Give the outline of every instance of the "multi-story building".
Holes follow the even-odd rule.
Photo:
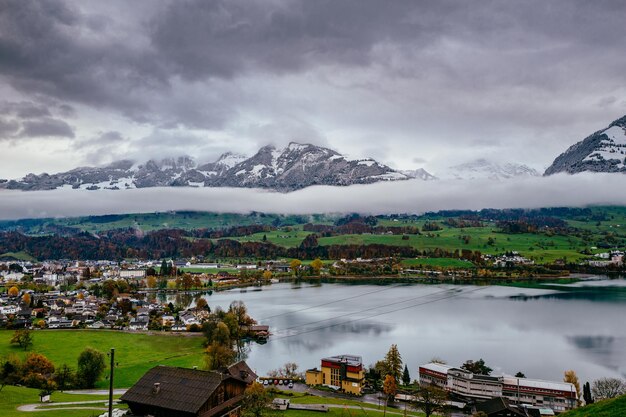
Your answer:
[[[555,382],[532,379],[503,376],[489,376],[474,374],[465,370],[436,363],[430,363],[419,367],[420,384],[436,385],[445,389],[451,394],[461,399],[469,401],[481,401],[501,397],[507,398],[509,403],[522,407],[528,406],[547,407],[558,413],[574,408],[577,403],[577,393],[573,383]]]
[[[353,355],[339,355],[325,358],[321,360],[321,366],[319,370],[316,368],[306,371],[306,383],[309,385],[323,385],[333,387],[344,392],[361,396],[365,378],[365,371],[363,366],[361,357]]]

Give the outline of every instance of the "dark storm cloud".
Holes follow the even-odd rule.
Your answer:
[[[17,137],[27,138],[46,137],[55,137],[74,138],[75,134],[74,129],[67,123],[61,120],[50,118],[44,118],[37,120],[28,120],[22,123],[22,127]]]
[[[159,73],[159,67],[148,51],[134,49],[106,33],[106,19],[101,19],[99,26],[93,24],[94,18],[85,17],[71,4],[59,1],[5,0],[0,10],[0,72],[13,87],[21,91],[47,95],[65,101],[74,101],[91,105],[95,107],[110,106],[126,111],[131,115],[138,115],[145,106],[142,100],[132,96],[132,91],[137,88],[166,88],[167,82],[166,77]]]
[[[0,80],[36,105],[2,121],[0,135],[14,135],[14,123],[21,117],[79,118],[67,124],[93,126],[94,120],[80,120],[82,110],[98,110],[94,130],[109,130],[110,115],[144,130],[134,135],[115,125],[131,148],[164,154],[178,152],[187,144],[186,155],[204,151],[201,139],[214,133],[228,143],[211,144],[216,148],[248,152],[253,146],[295,139],[323,143],[348,154],[354,149],[374,151],[395,166],[394,159],[403,158],[408,166],[422,161],[448,163],[448,153],[442,144],[456,149],[453,163],[485,156],[516,158],[540,168],[577,140],[626,113],[626,56],[623,41],[626,37],[626,5],[620,1],[482,1],[282,0],[265,1],[217,0],[75,2],[63,1],[4,0],[0,9]],[[77,159],[91,157],[88,147],[75,153]],[[150,131],[161,132],[146,143]]]
[[[397,1],[390,7],[382,7],[379,1],[290,1],[276,2],[225,0],[211,1],[194,0],[174,3],[154,19],[152,36],[153,44],[178,73],[187,78],[196,79],[213,76],[232,77],[243,71],[266,70],[280,73],[305,70],[320,65],[367,65],[370,61],[370,49],[378,41],[392,40],[396,38],[407,38],[418,33],[420,28],[406,19],[412,8],[411,2]]]

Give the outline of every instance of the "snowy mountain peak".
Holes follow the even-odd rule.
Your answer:
[[[608,128],[596,132],[579,142],[573,145],[555,159],[553,163],[546,171],[544,175],[549,175],[561,172],[566,172],[572,174],[585,171],[598,172],[626,172],[626,116],[625,116],[611,123]]]
[[[536,170],[525,165],[510,162],[500,163],[488,160],[484,158],[480,158],[473,161],[450,167],[448,171],[443,177],[450,179],[481,179],[485,178],[495,180],[502,180],[519,177],[530,177],[541,176]]]
[[[350,160],[334,150],[314,145],[291,142],[286,147],[278,149],[273,145],[264,146],[250,158],[230,152],[224,153],[216,161],[199,165],[189,156],[147,161],[141,164],[126,160],[118,161],[103,167],[85,167],[58,174],[30,174],[19,180],[8,181],[0,184],[2,188],[29,190],[43,190],[67,187],[93,190],[173,186],[244,187],[266,188],[282,191],[291,191],[314,185],[328,185],[341,186],[395,180],[406,180],[410,177],[370,158],[358,160]]]

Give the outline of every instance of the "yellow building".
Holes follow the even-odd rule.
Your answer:
[[[321,359],[321,369],[314,368],[306,371],[306,381],[307,385],[322,385],[331,387],[350,394],[361,395],[365,377],[365,371],[363,366],[361,357],[352,355],[340,355]]]

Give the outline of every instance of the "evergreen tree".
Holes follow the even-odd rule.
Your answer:
[[[583,386],[583,397],[586,405],[592,404],[594,401],[591,392],[590,382],[586,382]]]
[[[161,276],[169,276],[170,274],[169,266],[166,260],[164,259],[162,262],[160,272]]]
[[[411,380],[408,368],[409,367],[405,364],[404,370],[403,372],[402,379],[403,385],[407,386],[408,385],[411,383]]]

